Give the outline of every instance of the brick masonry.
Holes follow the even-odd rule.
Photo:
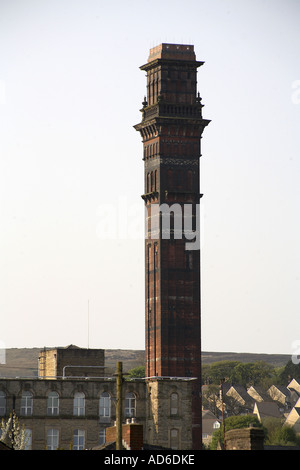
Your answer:
[[[202,435],[201,426],[201,345],[200,322],[200,250],[186,250],[186,239],[182,232],[175,237],[174,232],[174,215],[169,233],[165,233],[162,226],[152,215],[154,205],[166,204],[170,207],[174,204],[179,205],[181,223],[184,228],[184,206],[188,204],[192,209],[192,230],[196,231],[196,221],[199,217],[198,206],[201,197],[200,190],[200,167],[199,160],[201,153],[200,140],[204,129],[210,122],[202,118],[202,108],[201,99],[197,94],[197,70],[203,63],[196,60],[194,49],[191,45],[162,44],[150,50],[148,62],[140,68],[147,73],[147,96],[143,102],[142,121],[134,127],[141,134],[143,142],[144,176],[145,192],[143,198],[145,202],[148,226],[148,233],[145,242],[145,290],[146,376],[151,377],[156,376],[195,377],[193,396],[193,436],[195,450],[201,448]],[[151,229],[154,229],[156,237],[151,236]]]
[[[135,423],[128,424],[122,424],[122,439],[123,445],[126,450],[142,450],[144,441],[143,438],[143,425]],[[107,428],[106,433],[106,443],[116,442],[116,426],[114,426]]]

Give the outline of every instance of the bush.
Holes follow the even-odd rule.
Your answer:
[[[231,429],[237,429],[246,428],[252,425],[257,427],[262,428],[261,424],[258,420],[256,416],[250,414],[248,415],[236,416],[232,416],[225,419],[225,433]],[[223,447],[224,443],[223,435],[224,437],[224,428],[222,423],[219,429],[214,432],[212,437],[212,441],[210,445],[210,450],[216,450],[219,442]]]
[[[145,367],[143,366],[138,366],[128,371],[128,375],[125,377],[129,379],[136,378],[144,378],[145,376]]]
[[[263,421],[266,437],[265,444],[270,445],[278,445],[283,446],[292,445],[292,446],[296,445],[300,445],[300,441],[295,432],[291,427],[282,424],[281,419],[272,418],[268,418]]]

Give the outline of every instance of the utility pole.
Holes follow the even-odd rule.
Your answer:
[[[220,386],[220,390],[222,409],[222,414],[223,428],[223,432],[224,450],[226,450],[225,433],[225,416],[224,409],[223,392],[223,383],[225,380],[226,379],[221,379]]]
[[[116,450],[121,450],[122,448],[122,383],[123,379],[122,366],[122,362],[117,362],[117,369],[116,390],[117,394],[116,409]]]

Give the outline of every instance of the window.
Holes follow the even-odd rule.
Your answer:
[[[57,416],[59,413],[59,396],[57,392],[50,392],[48,396],[47,413],[48,416]]]
[[[217,421],[216,420],[213,424],[213,429],[217,429],[220,428],[220,423]]]
[[[6,394],[2,391],[0,391],[0,416],[5,416],[6,412]]]
[[[170,415],[173,416],[178,415],[178,403],[179,399],[178,398],[178,394],[176,393],[172,393],[170,397]]]
[[[27,391],[22,393],[21,404],[21,415],[23,416],[27,416],[32,415],[33,409],[33,396],[31,392]]]
[[[101,445],[105,444],[106,440],[106,429],[104,428],[105,429],[101,429],[99,433],[99,445]]]
[[[125,416],[128,417],[135,417],[136,415],[136,397],[134,393],[132,392],[130,392],[126,394],[125,399]]]
[[[73,450],[84,450],[85,446],[85,434],[84,430],[80,430],[78,429],[73,431]]]
[[[179,433],[178,429],[171,429],[170,432],[170,448],[174,450],[178,449],[179,447]]]
[[[99,409],[99,413],[100,417],[102,417],[109,418],[111,415],[111,400],[110,396],[108,392],[103,392],[100,397]]]
[[[85,397],[84,393],[78,392],[74,394],[74,416],[84,416],[85,414]]]
[[[24,450],[32,450],[32,431],[33,430],[25,428],[25,445]]]
[[[59,431],[56,429],[49,429],[47,432],[47,450],[56,450],[58,449],[59,441]]]

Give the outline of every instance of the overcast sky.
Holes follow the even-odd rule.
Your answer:
[[[8,348],[78,345],[82,347],[144,349],[144,255],[143,232],[143,169],[141,136],[132,128],[141,120],[140,108],[146,89],[145,73],[138,69],[147,61],[150,48],[163,42],[194,44],[197,59],[206,62],[198,71],[198,88],[202,97],[204,117],[212,121],[203,133],[201,166],[202,218],[202,344],[205,351],[263,352],[292,354],[300,337],[299,319],[300,313],[300,66],[300,2],[296,0],[127,0],[0,0],[0,257],[0,343]]]

